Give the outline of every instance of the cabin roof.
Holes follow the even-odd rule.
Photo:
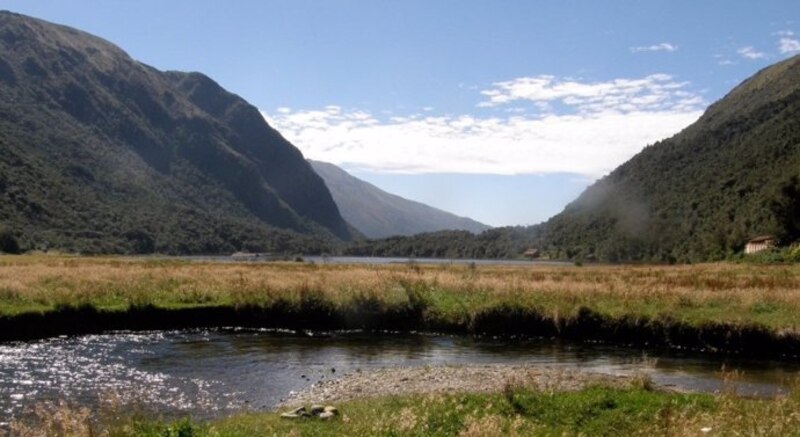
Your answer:
[[[762,236],[757,236],[752,238],[747,242],[749,243],[759,243],[771,240],[774,240],[774,237],[770,235],[760,235]]]

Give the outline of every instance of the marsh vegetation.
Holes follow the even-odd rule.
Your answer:
[[[132,317],[133,330],[137,319],[146,320],[148,329],[159,328],[158,318],[170,319],[166,327],[208,326],[217,323],[300,329],[354,329],[419,330],[504,335],[524,335],[686,347],[739,352],[785,354],[797,354],[796,326],[800,325],[800,265],[715,264],[674,266],[537,266],[381,265],[337,265],[302,263],[230,263],[138,258],[85,258],[61,256],[0,257],[0,318],[9,337],[23,319],[33,323],[48,315],[81,318],[88,324],[97,317],[97,330],[110,320]],[[75,333],[80,333],[80,323],[68,323]]]

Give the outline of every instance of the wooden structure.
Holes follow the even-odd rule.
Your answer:
[[[538,249],[534,248],[528,248],[523,254],[524,258],[534,259],[539,257],[540,253]]]
[[[746,243],[745,250],[745,254],[751,254],[755,253],[771,248],[775,246],[775,240],[773,236],[769,235],[762,235],[751,239]]]

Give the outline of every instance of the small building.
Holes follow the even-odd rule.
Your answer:
[[[758,236],[751,239],[747,242],[744,250],[745,254],[751,254],[755,253],[771,248],[775,246],[775,238],[770,235],[761,235],[763,236]]]
[[[539,250],[535,248],[529,248],[523,253],[523,257],[531,259],[539,258],[540,254]]]
[[[232,253],[231,258],[236,261],[274,261],[279,259],[279,257],[270,253],[259,253],[241,252]]]
[[[231,258],[236,261],[248,261],[255,260],[258,256],[259,255],[255,253],[243,252],[239,251],[241,252],[236,252],[231,255]]]

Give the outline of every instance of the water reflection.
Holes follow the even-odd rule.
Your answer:
[[[165,413],[188,411],[200,416],[212,416],[246,408],[271,409],[292,391],[301,389],[313,383],[357,371],[392,366],[501,363],[543,365],[614,374],[648,373],[656,382],[694,390],[715,391],[723,388],[721,367],[742,372],[737,388],[741,394],[766,395],[777,393],[795,376],[800,366],[790,363],[725,360],[704,355],[684,353],[654,354],[643,360],[644,351],[595,345],[575,345],[533,340],[499,340],[427,335],[368,335],[356,333],[342,333],[326,335],[298,335],[291,333],[257,330],[224,329],[210,330],[113,334],[51,339],[36,342],[0,344],[0,416],[15,417],[26,407],[40,401],[63,399],[89,404],[97,402],[98,394],[113,393],[124,402],[139,402]]]

